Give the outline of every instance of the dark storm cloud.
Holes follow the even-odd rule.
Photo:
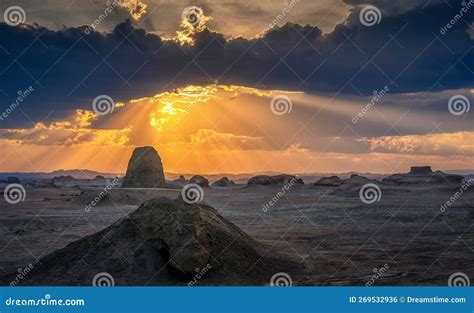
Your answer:
[[[390,87],[392,93],[422,92],[473,87],[474,54],[473,43],[468,33],[468,23],[472,22],[474,7],[444,35],[440,34],[440,28],[453,19],[460,9],[460,4],[450,4],[444,3],[419,6],[410,11],[398,14],[384,14],[380,23],[371,27],[363,26],[359,20],[359,8],[355,8],[344,23],[337,26],[333,32],[324,35],[318,27],[289,24],[271,31],[262,38],[256,39],[241,38],[226,40],[223,35],[206,30],[196,35],[194,47],[180,47],[173,41],[166,41],[158,36],[133,27],[130,22],[121,23],[110,33],[105,34],[94,32],[85,35],[84,28],[70,28],[54,31],[38,26],[11,27],[0,23],[0,110],[4,111],[17,98],[17,91],[33,86],[35,91],[6,119],[1,121],[1,127],[24,127],[26,122],[30,123],[62,116],[74,108],[90,109],[92,101],[97,95],[108,94],[117,101],[146,96],[187,84],[205,84],[217,81],[223,84],[237,84],[260,88],[285,89],[348,94],[370,94],[386,85]],[[382,5],[382,14],[386,8]]]
[[[357,6],[372,5],[377,7],[383,11],[383,12],[391,15],[395,15],[412,10],[416,8],[420,8],[422,9],[433,5],[437,5],[445,1],[443,0],[400,0],[396,1],[390,0],[344,0],[345,3],[351,6]],[[455,1],[450,1],[454,6]]]

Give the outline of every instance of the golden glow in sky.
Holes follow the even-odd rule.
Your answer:
[[[0,165],[1,171],[23,171],[46,172],[58,169],[88,169],[106,172],[124,172],[132,151],[136,146],[153,145],[161,156],[166,172],[214,174],[221,173],[251,173],[269,171],[294,173],[323,172],[346,172],[351,171],[389,173],[405,171],[410,166],[422,163],[431,165],[435,168],[469,168],[474,154],[474,134],[468,131],[447,132],[442,129],[430,132],[432,125],[424,125],[415,122],[427,118],[434,121],[436,117],[413,111],[407,116],[401,108],[376,108],[369,112],[359,121],[360,125],[351,125],[351,117],[366,105],[365,100],[339,99],[302,93],[273,90],[262,90],[238,86],[209,85],[205,86],[190,86],[152,96],[117,104],[113,113],[103,116],[96,116],[92,110],[75,110],[68,118],[48,124],[39,122],[33,128],[0,130],[0,148],[3,152]],[[272,98],[282,94],[291,98],[293,108],[288,114],[277,115],[272,112],[270,105]],[[395,124],[400,134],[385,134],[389,126]],[[449,120],[440,127],[450,128]],[[368,136],[364,128],[371,128]],[[380,117],[382,109],[385,121]]]

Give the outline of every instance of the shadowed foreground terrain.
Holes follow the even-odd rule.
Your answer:
[[[446,285],[450,274],[461,271],[471,277],[474,273],[474,235],[474,193],[471,186],[450,206],[442,207],[461,187],[450,185],[417,184],[404,186],[379,182],[382,194],[379,202],[364,204],[359,197],[360,177],[354,177],[341,186],[334,187],[307,185],[295,185],[285,191],[281,186],[243,186],[203,188],[204,194],[201,215],[217,216],[213,223],[203,222],[208,243],[218,234],[222,240],[204,248],[209,258],[196,265],[196,273],[208,262],[210,269],[195,285],[269,285],[273,273],[284,272],[290,275],[294,285],[363,285],[372,280],[374,285]],[[32,269],[18,280],[18,285],[90,285],[95,275],[101,272],[110,273],[115,279],[115,285],[187,285],[193,276],[189,269],[184,273],[168,263],[166,253],[172,253],[167,242],[145,240],[132,234],[133,227],[129,225],[144,209],[136,211],[143,201],[161,197],[176,199],[180,194],[180,189],[112,189],[94,206],[86,206],[105,189],[100,183],[83,180],[74,180],[51,187],[27,185],[27,200],[13,206],[1,201],[0,232],[0,271],[3,285],[8,285],[29,265]],[[146,217],[148,228],[155,224],[157,228],[166,214],[153,218]],[[180,211],[197,206],[182,204]],[[214,262],[219,255],[225,256],[218,262]],[[66,249],[50,254],[69,245]],[[157,208],[148,208],[151,213]]]

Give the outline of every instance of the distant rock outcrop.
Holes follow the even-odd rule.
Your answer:
[[[438,170],[433,172],[430,166],[421,166],[419,167],[412,167],[409,173],[403,174],[395,174],[387,177],[383,179],[383,182],[386,183],[398,185],[427,184],[443,184],[454,185],[461,184],[464,178],[463,176],[459,175],[447,174]]]
[[[7,178],[6,182],[9,184],[21,184],[21,180],[19,178],[12,176],[11,176]]]
[[[357,174],[351,174],[350,179],[355,180],[368,180],[368,178],[364,176]]]
[[[40,259],[34,269],[21,281],[21,285],[91,285],[94,278],[100,273],[113,277],[116,285],[186,285],[203,267],[210,270],[198,280],[200,285],[230,284],[245,285],[259,285],[268,284],[269,278],[277,271],[292,272],[298,263],[275,252],[267,255],[267,248],[243,232],[236,226],[225,219],[212,207],[202,204],[188,204],[179,199],[159,198],[146,201],[134,212],[103,230],[74,242]],[[266,266],[254,266],[257,260]]]
[[[275,186],[288,184],[297,185],[304,185],[304,183],[302,179],[292,175],[282,174],[281,175],[271,176],[265,175],[261,175],[255,176],[249,179],[247,183],[247,186],[258,185],[273,185]]]
[[[156,150],[152,147],[139,147],[134,150],[130,160],[129,161],[127,171],[122,186],[124,188],[152,188],[167,187],[166,183],[161,160]]]
[[[179,178],[176,179],[172,181],[172,183],[180,186],[183,186],[187,184],[187,182],[186,178],[182,175],[180,175]]]
[[[191,184],[196,184],[202,187],[209,187],[209,180],[204,177],[200,175],[195,175],[190,179],[188,183]]]
[[[409,174],[416,175],[427,175],[433,173],[431,166],[413,166],[415,167],[411,167],[410,172]]]
[[[62,175],[60,176],[56,176],[52,178],[53,183],[60,182],[64,183],[65,182],[69,182],[74,181],[74,177],[70,175],[65,175],[67,176]]]
[[[235,182],[231,180],[228,179],[228,177],[224,177],[220,179],[211,184],[211,186],[216,187],[227,187],[234,186],[235,184]]]
[[[339,186],[343,184],[343,180],[337,176],[332,176],[328,177],[323,177],[314,183],[314,186],[324,186],[335,187]]]

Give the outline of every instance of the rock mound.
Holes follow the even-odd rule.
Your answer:
[[[127,171],[122,186],[124,188],[153,188],[166,187],[166,183],[161,160],[156,150],[152,147],[139,147],[134,150],[130,160],[129,161]]]
[[[216,187],[227,187],[234,186],[235,184],[235,182],[231,180],[228,179],[228,177],[224,177],[214,182],[211,186]]]
[[[435,171],[433,172],[430,166],[423,166],[419,167],[412,167],[409,173],[401,174],[395,174],[387,177],[383,179],[384,183],[399,185],[412,185],[416,184],[423,185],[427,184],[450,185],[456,185],[461,184],[464,179],[464,177],[460,175],[447,174],[441,171]]]
[[[189,181],[190,184],[196,184],[202,187],[209,187],[209,180],[204,177],[200,175],[194,175]]]
[[[6,183],[11,184],[21,184],[21,180],[19,178],[12,176],[11,176],[7,178]]]
[[[339,186],[343,184],[343,180],[337,176],[332,176],[328,177],[323,177],[314,183],[314,186],[324,186],[335,187]]]
[[[268,253],[267,248],[254,240],[233,224],[227,221],[212,207],[202,204],[188,204],[179,199],[159,198],[144,202],[136,211],[100,232],[83,238],[70,244],[64,248],[50,254],[39,260],[33,271],[22,281],[20,285],[90,285],[95,275],[105,272],[113,277],[116,285],[186,285],[199,270],[205,268],[211,269],[198,283],[202,285],[220,285],[224,284],[255,285],[268,284],[270,278],[275,272],[285,271],[291,274],[298,265],[288,257],[277,256],[274,252]]]
[[[172,181],[172,183],[180,186],[183,186],[187,184],[187,182],[186,178],[182,175],[180,175],[179,178],[176,179]]]
[[[261,185],[269,185],[278,186],[287,184],[296,185],[304,185],[304,183],[302,179],[292,175],[282,174],[281,175],[271,176],[265,175],[261,175],[255,176],[249,179],[246,186]]]
[[[53,183],[62,183],[74,181],[74,177],[70,175],[63,175],[59,176],[56,176],[52,178]]]
[[[420,175],[427,175],[433,173],[431,166],[413,166],[415,167],[411,167],[410,172],[409,174]]]

